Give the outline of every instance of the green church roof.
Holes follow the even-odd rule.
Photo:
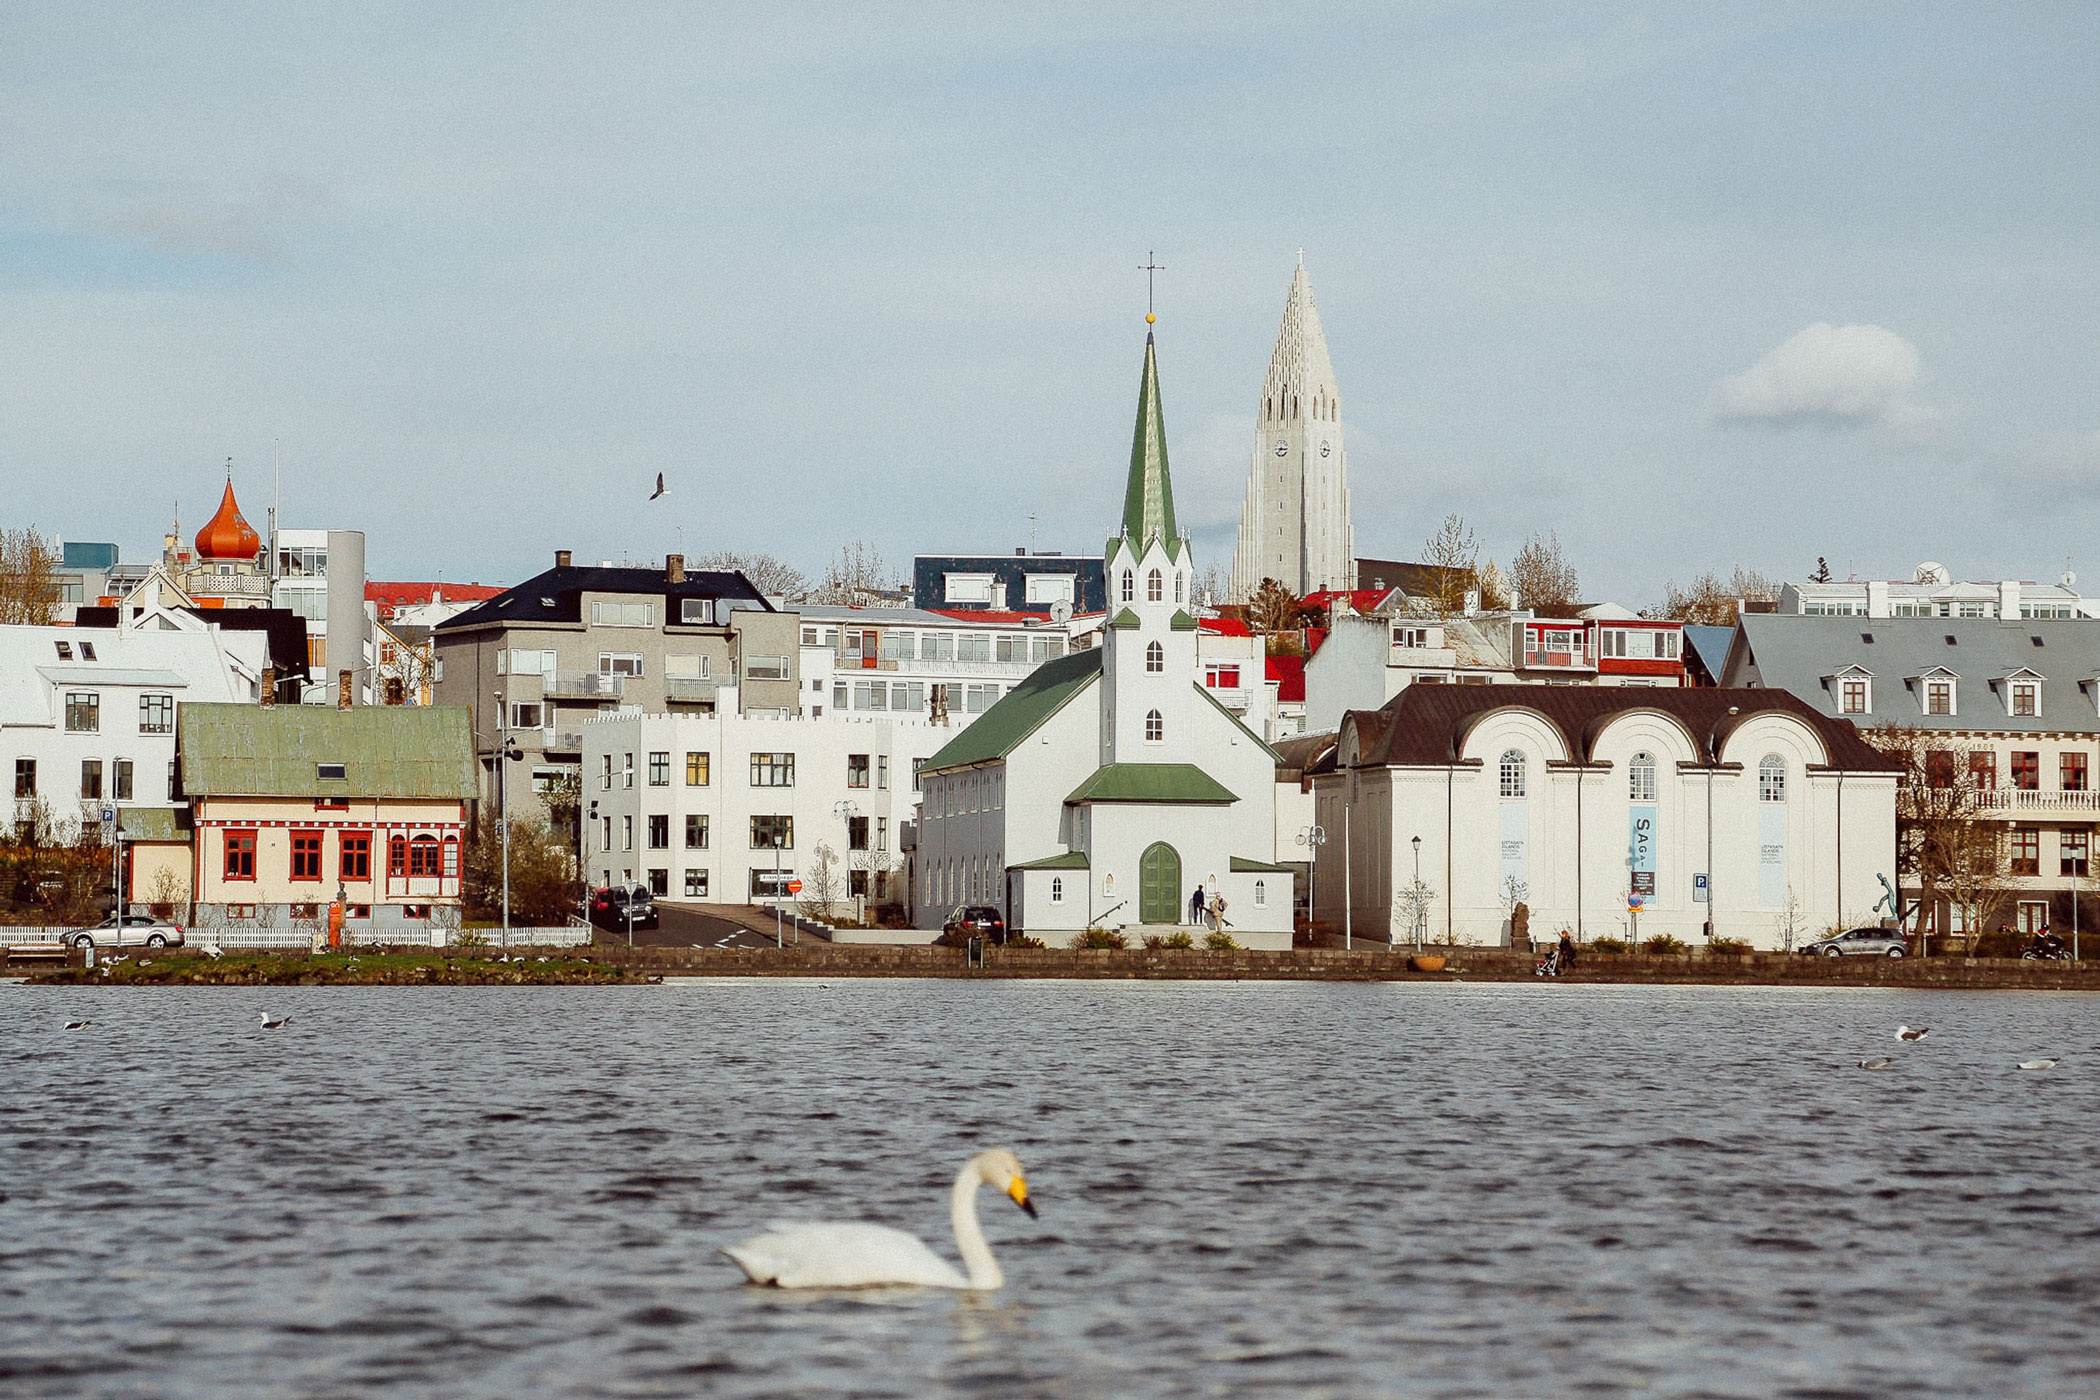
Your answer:
[[[1293,873],[1289,867],[1232,855],[1229,859],[1229,870],[1233,873]]]
[[[1238,798],[1196,765],[1179,763],[1114,763],[1099,768],[1064,800],[1068,804],[1099,802],[1123,802],[1181,804],[1230,804]]]
[[[1122,527],[1135,548],[1142,552],[1147,542],[1156,537],[1166,542],[1171,558],[1179,548],[1179,535],[1176,525],[1158,380],[1154,339],[1148,331]]]
[[[1008,869],[1019,870],[1061,870],[1089,868],[1089,858],[1085,852],[1067,852],[1013,865]]]
[[[1103,653],[1096,647],[1043,663],[934,755],[921,769],[924,774],[1003,758],[1100,674]]]

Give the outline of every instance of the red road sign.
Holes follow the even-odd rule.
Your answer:
[[[786,883],[786,890],[791,894],[799,894],[804,886],[799,879],[792,879]]]

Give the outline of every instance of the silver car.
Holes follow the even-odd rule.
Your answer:
[[[1799,951],[1805,954],[1817,954],[1832,957],[1856,955],[1881,956],[1900,958],[1909,954],[1908,942],[1901,931],[1874,927],[1855,929],[1805,945]]]
[[[120,918],[114,914],[94,927],[75,930],[64,935],[64,941],[76,947],[145,947],[184,946],[185,932],[182,926],[147,915],[127,914]]]

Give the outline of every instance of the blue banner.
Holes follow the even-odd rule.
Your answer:
[[[1635,804],[1629,807],[1629,891],[1651,896],[1655,893],[1657,808],[1649,804]]]

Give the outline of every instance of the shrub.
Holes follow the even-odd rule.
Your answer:
[[[484,932],[472,928],[464,928],[453,934],[450,940],[451,945],[462,950],[475,950],[484,949],[490,946],[490,941]]]
[[[1999,930],[1982,934],[1977,937],[1971,955],[1976,957],[1997,958],[2018,958],[2024,946],[2024,939],[2013,930]]]
[[[1642,951],[1651,955],[1681,954],[1686,951],[1687,945],[1680,940],[1668,934],[1660,934],[1645,940],[1642,944]]]
[[[1629,951],[1629,944],[1624,940],[1614,937],[1604,937],[1589,941],[1588,950],[1601,953],[1619,954]]]
[[[1100,928],[1090,928],[1076,936],[1071,945],[1075,949],[1122,949],[1128,946],[1128,939],[1121,932]]]
[[[1204,938],[1204,948],[1215,951],[1228,951],[1238,949],[1240,945],[1233,939],[1231,935],[1222,931],[1213,931]]]
[[[1191,949],[1196,945],[1192,934],[1184,930],[1178,930],[1161,940],[1162,946],[1168,949]]]
[[[1710,940],[1707,946],[1710,953],[1720,955],[1732,955],[1747,954],[1753,950],[1746,940],[1724,937],[1719,937]]]
[[[1047,946],[1043,939],[1023,934],[1010,935],[1005,946],[1017,948],[1043,949]]]

